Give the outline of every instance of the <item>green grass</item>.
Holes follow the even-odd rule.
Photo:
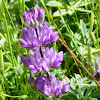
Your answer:
[[[29,71],[24,65],[21,60],[20,55],[28,57],[28,50],[20,46],[19,40],[22,36],[22,30],[25,25],[24,21],[22,17],[23,12],[24,12],[28,9],[35,6],[35,4],[34,0],[0,0],[0,100],[47,100],[46,96],[41,94],[39,90],[32,89],[28,82],[28,79],[31,73]],[[59,37],[63,38],[66,42],[71,51],[73,51],[77,57],[88,70],[91,71],[89,67],[93,62],[94,61],[90,58],[93,56],[97,57],[100,61],[100,48],[99,44],[100,40],[100,34],[99,36],[100,30],[100,16],[96,14],[96,10],[100,10],[99,7],[99,0],[95,1],[91,0],[39,0],[39,6],[44,8],[45,10],[45,21],[48,21],[51,26],[56,30],[58,31],[59,35]],[[61,65],[59,69],[53,70],[51,73],[55,74],[58,78],[62,80],[64,74],[65,74],[67,82],[71,83],[70,84],[70,88],[69,92],[62,95],[61,100],[99,100],[100,96],[100,89],[96,83],[95,84],[94,80],[89,77],[80,64],[78,64],[79,70],[77,67],[71,55],[68,50],[62,44],[59,40],[51,45],[55,48],[57,52],[61,51],[61,49],[64,53],[64,57],[63,55],[64,60]],[[96,80],[100,83],[99,79]],[[80,68],[81,74],[79,71]],[[83,77],[81,75],[82,73]]]

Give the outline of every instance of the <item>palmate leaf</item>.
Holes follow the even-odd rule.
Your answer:
[[[76,8],[77,9],[73,10],[68,9],[70,10],[65,9],[61,9],[61,11],[62,15],[66,15],[67,14],[71,16],[75,11],[76,10],[77,11],[86,12],[90,12],[90,11],[82,9],[83,8],[78,9],[80,8]],[[57,11],[53,13],[53,17],[60,17],[60,13],[58,9]]]
[[[69,6],[68,4],[67,7],[64,6],[64,7],[61,7],[60,5],[57,4],[52,4],[52,3],[49,5],[54,7],[58,7],[58,6],[65,9],[61,9],[61,13],[62,13],[62,15],[65,15],[68,14],[71,15],[74,14],[75,11],[86,12],[86,13],[91,13],[91,11],[90,10],[85,10],[84,8],[79,8],[80,7],[81,1],[78,2],[73,5],[72,4]],[[60,13],[58,9],[56,12],[54,12],[53,17],[60,17]],[[52,2],[54,2],[53,0]],[[50,1],[51,2],[51,1]],[[48,3],[47,3],[48,4]]]
[[[69,14],[70,15],[71,15],[75,12],[71,10],[61,9],[61,13],[60,15],[60,13],[58,9],[55,13],[54,11],[53,17],[57,17],[61,16],[61,14],[63,15]]]
[[[89,81],[89,79],[84,77],[84,81],[83,81],[83,79],[80,74],[75,74],[75,77],[73,77],[70,79],[70,89],[69,92],[66,95],[64,95],[64,99],[65,97],[68,98],[68,100],[98,100],[96,98],[100,98],[100,89],[99,89],[95,86],[95,84],[93,84],[93,82],[92,82],[93,80],[91,80]],[[91,81],[91,84],[86,84],[84,82],[85,81],[86,83],[88,83],[88,81],[89,81],[89,83],[90,83],[90,81]],[[94,90],[96,90],[94,91]],[[96,89],[97,89],[97,90]],[[73,97],[72,97],[73,96]],[[74,99],[75,98],[75,99]]]
[[[52,7],[58,7],[58,6],[62,8],[63,8],[63,6],[61,2],[55,1],[48,1],[46,5]]]
[[[68,0],[70,5],[74,5],[75,7],[79,7],[86,6],[92,3],[90,2],[92,1],[88,0],[84,2],[83,0],[77,0],[79,1],[73,0]],[[94,2],[93,1],[93,3],[94,3]]]

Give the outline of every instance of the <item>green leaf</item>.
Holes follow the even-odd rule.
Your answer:
[[[21,98],[24,99],[25,97],[26,99],[27,95],[21,95],[20,99]]]
[[[100,98],[100,89],[99,89],[95,91],[90,94],[89,96],[95,98]]]
[[[4,77],[4,65],[3,54],[2,50],[0,50],[0,72]]]
[[[61,3],[57,1],[48,1],[46,5],[52,7],[58,7],[58,6],[63,8],[63,7],[62,3]]]
[[[81,98],[81,96],[84,96],[84,93],[87,88],[88,87],[83,85],[84,83],[82,78],[80,74],[75,74],[75,78],[78,86],[79,88],[77,90]],[[82,84],[82,85],[81,86],[81,84]]]
[[[81,35],[77,33],[75,33],[74,36],[74,38],[78,40],[79,42],[81,39]]]
[[[96,17],[99,18],[100,18],[100,10],[98,9],[99,10],[95,10]]]
[[[21,74],[23,74],[24,71],[20,68],[18,67],[14,67],[15,70]]]
[[[0,49],[3,45],[4,46],[5,41],[6,41],[5,37],[0,33]]]
[[[4,96],[0,94],[0,100],[5,100],[5,96]],[[0,92],[3,93],[4,93],[3,90],[2,86],[0,84]]]
[[[53,17],[59,17],[62,13],[62,15],[66,15],[67,14],[71,15],[75,12],[71,10],[61,9],[61,14],[60,13],[58,9],[55,13],[54,11]]]
[[[83,84],[83,80],[81,76],[79,74],[75,74],[75,76],[77,83]]]
[[[81,0],[81,2],[80,5],[77,7],[86,6],[91,4],[91,1],[90,0],[87,0],[85,2],[83,0]],[[94,3],[93,1],[92,3]],[[86,3],[85,3],[86,2]]]
[[[80,27],[82,34],[82,39],[84,42],[84,44],[89,43],[90,39],[89,31],[87,30],[86,25],[81,19],[80,21]]]
[[[85,10],[84,8],[75,8],[76,11],[84,12],[88,13],[92,13],[93,12],[89,10]]]
[[[90,87],[89,87],[85,95],[87,96],[90,95],[90,94],[93,90],[95,87],[96,86],[92,86]]]
[[[86,37],[87,31],[86,25],[81,19],[80,21],[80,28],[84,39],[85,35]]]
[[[91,66],[92,56],[92,50],[90,46],[88,46],[88,51],[87,55],[88,61],[88,65]]]
[[[69,92],[61,97],[65,100],[77,100],[77,96],[74,94],[70,92]]]

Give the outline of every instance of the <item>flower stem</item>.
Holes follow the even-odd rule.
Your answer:
[[[43,58],[43,54],[41,49],[41,45],[40,48],[40,53],[42,58]]]

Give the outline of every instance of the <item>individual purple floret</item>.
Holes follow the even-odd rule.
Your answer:
[[[35,29],[30,27],[26,27],[28,28],[23,28],[23,35],[21,39],[19,39],[19,41],[21,45],[21,46],[26,48],[29,47],[34,48],[34,50],[38,49],[38,47],[40,43],[39,44],[39,39],[37,37]]]
[[[52,28],[49,24],[48,22],[45,22],[37,28],[37,31],[40,42],[42,45],[47,46],[49,44],[51,44],[51,42],[57,41],[58,37],[58,32],[53,29]]]
[[[46,48],[42,48],[41,50],[43,57],[41,56],[40,49],[38,49],[35,51],[33,52],[31,49],[29,52],[30,59],[29,59],[25,57],[21,56],[22,62],[23,62],[25,66],[29,68],[30,72],[35,73],[42,70],[47,72],[48,70],[49,72],[49,67],[53,67],[56,68],[60,66],[61,62],[62,60],[63,62],[63,51],[60,51],[57,55],[54,49],[53,48],[49,49],[48,47]]]
[[[56,75],[51,76],[50,74],[49,79],[41,75],[37,77],[36,82],[36,87],[43,93],[48,96],[58,96],[62,94],[63,93],[68,92],[69,88],[69,83],[66,83],[62,84],[62,82],[56,77],[54,76]]]
[[[63,51],[60,51],[57,55],[54,49],[53,48],[49,49],[48,47],[46,48],[44,48],[42,49],[43,57],[46,62],[48,66],[55,67],[56,68],[60,66],[61,62],[62,60],[63,62]]]
[[[40,7],[34,8],[32,6],[32,8],[23,13],[23,19],[30,25],[34,27],[36,27],[43,22],[44,18],[45,15],[44,10],[42,7],[38,8]]]
[[[19,41],[22,47],[26,47],[24,48],[30,47],[35,50],[39,48],[38,47],[42,45],[47,46],[49,43],[50,45],[52,41],[53,42],[57,40],[58,38],[58,33],[54,30],[53,30],[51,26],[50,27],[48,22],[45,22],[37,28],[37,32],[36,29],[30,27],[24,28],[23,29],[23,35],[21,39],[19,39]]]
[[[26,67],[29,67],[29,65],[32,65],[31,59],[29,59],[23,56],[20,56],[22,61]]]

